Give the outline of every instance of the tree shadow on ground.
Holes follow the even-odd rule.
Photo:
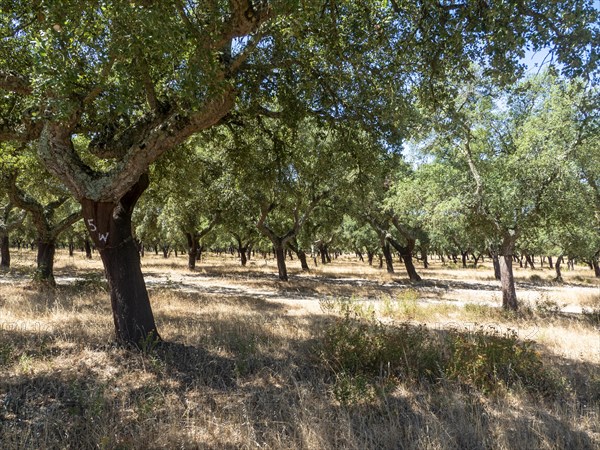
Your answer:
[[[339,320],[335,316],[308,315],[300,319],[279,314],[268,302],[248,299],[238,311],[217,315],[209,307],[188,318],[164,312],[161,320],[172,325],[165,333],[167,341],[142,353],[103,343],[92,327],[79,328],[65,341],[63,332],[20,330],[5,331],[0,344],[13,346],[0,366],[0,438],[3,448],[62,448],[67,443],[74,448],[234,448],[260,446],[271,448],[326,448],[387,449],[432,447],[452,449],[505,447],[516,448],[539,448],[554,442],[564,443],[566,448],[594,448],[599,442],[575,423],[557,415],[543,400],[523,398],[520,405],[513,409],[508,401],[486,399],[480,392],[458,389],[456,385],[433,384],[394,380],[400,387],[360,396],[354,401],[341,404],[333,393],[341,376],[319,356],[324,327]],[[583,384],[586,372],[598,374],[598,365],[563,358],[560,363],[579,376]],[[581,400],[593,401],[592,390],[581,393]],[[65,320],[65,329],[77,324]],[[544,357],[550,358],[547,349],[541,348]],[[181,339],[168,339],[179,332]]]

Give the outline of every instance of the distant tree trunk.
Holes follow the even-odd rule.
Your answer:
[[[477,256],[476,257],[473,253],[474,265],[474,267],[477,268],[478,266],[479,261],[483,256],[484,255],[480,254]]]
[[[302,271],[310,271],[307,261],[306,253],[304,251],[300,246],[296,238],[292,238],[288,243],[289,250],[293,251],[297,256],[301,264]]]
[[[55,241],[51,239],[39,239],[37,247],[38,248],[37,255],[37,268],[34,277],[36,281],[44,283],[50,286],[55,286],[55,280],[53,272],[55,249]]]
[[[426,269],[429,267],[428,258],[428,254],[427,249],[425,246],[421,246],[421,256],[423,263],[424,268]]]
[[[415,240],[411,239],[407,239],[407,245],[405,246],[400,245],[397,241],[392,238],[388,238],[388,242],[398,251],[403,262],[408,275],[410,280],[417,282],[421,281],[421,278],[418,274],[414,266],[412,258],[413,250],[415,246]]]
[[[548,261],[549,267],[550,269],[554,269],[553,260],[554,259],[550,256],[548,256]]]
[[[461,252],[461,256],[462,266],[463,268],[467,268],[467,263],[468,251],[463,252],[462,250]]]
[[[161,246],[162,250],[163,256],[165,259],[169,257],[170,251],[170,246],[168,245],[163,245]]]
[[[559,255],[559,256],[556,261],[555,266],[555,271],[556,275],[555,280],[557,282],[563,282],[562,274],[561,270],[561,266],[564,260],[563,255]]]
[[[364,262],[364,258],[362,252],[361,252],[358,250],[355,252],[358,259],[362,262]]]
[[[307,261],[306,253],[301,249],[299,249],[297,255],[300,261],[301,265],[301,269],[304,271],[310,271]]]
[[[199,242],[198,238],[194,235],[196,234],[191,232],[186,232],[186,238],[188,245],[188,269],[192,271],[195,270],[196,261],[198,256]]]
[[[567,266],[568,270],[574,270],[574,262],[575,262],[574,258],[569,257],[567,261]]]
[[[8,234],[2,234],[0,241],[0,268],[6,269],[10,268],[10,255],[9,238]]]
[[[86,238],[84,241],[84,246],[87,260],[88,259],[92,259],[92,250],[90,241]]]
[[[285,249],[282,243],[278,242],[275,248],[275,253],[277,262],[279,279],[282,281],[288,281],[288,277],[286,264],[285,259]]]
[[[389,242],[385,241],[382,245],[382,249],[383,255],[385,259],[387,272],[390,273],[394,273],[393,263],[393,259],[391,251]]]
[[[69,238],[69,239],[68,245],[69,257],[73,257],[74,255],[74,243],[72,238]]]
[[[138,199],[148,185],[148,175],[142,175],[137,183],[117,202],[100,202],[89,199],[81,200],[86,225],[102,259],[109,286],[115,331],[117,341],[124,344],[139,346],[148,339],[160,339],[154,319],[140,264],[140,257],[132,233],[131,216]]]
[[[500,267],[499,256],[496,251],[492,252],[491,251],[491,256],[493,264],[494,274],[495,279],[497,280],[501,280],[501,274]]]
[[[368,263],[371,267],[373,263],[373,260],[375,253],[369,250],[367,250],[367,255]]]
[[[500,259],[500,270],[503,301],[502,305],[504,309],[516,311],[518,308],[518,303],[516,294],[514,278],[512,265],[513,261],[513,254],[516,241],[516,235],[512,234],[504,237]]]
[[[592,264],[594,271],[595,277],[600,278],[600,265],[598,259],[594,259],[592,260]]]

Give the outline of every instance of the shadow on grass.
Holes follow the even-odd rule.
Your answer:
[[[352,402],[340,403],[334,394],[341,376],[320,355],[324,328],[339,321],[335,316],[310,315],[301,318],[284,316],[282,307],[253,297],[225,300],[226,306],[237,305],[237,309],[216,314],[199,294],[189,294],[181,305],[199,308],[186,316],[167,311],[157,311],[157,318],[164,323],[166,341],[145,354],[108,345],[108,328],[100,337],[98,332],[104,325],[82,324],[77,317],[66,318],[59,332],[35,330],[5,330],[0,338],[0,440],[3,448],[119,448],[124,449],[179,448],[227,449],[262,446],[269,448],[344,448],[367,449],[431,448],[597,448],[598,424],[587,426],[592,432],[581,431],[582,411],[570,416],[556,411],[553,404],[534,396],[520,396],[516,407],[508,400],[487,398],[476,390],[458,388],[456,384],[417,382],[397,377],[392,380],[397,386],[360,394]],[[585,386],[586,380],[599,375],[599,365],[553,358],[558,370],[577,386]],[[591,409],[598,406],[594,388],[588,381],[589,390],[578,391],[578,402],[586,401]],[[551,359],[548,349],[540,348],[544,358]]]

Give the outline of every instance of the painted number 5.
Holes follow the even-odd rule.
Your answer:
[[[96,232],[97,230],[97,228],[93,222],[94,222],[94,219],[87,219],[87,222],[91,232]]]

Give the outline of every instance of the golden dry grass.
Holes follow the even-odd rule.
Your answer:
[[[150,255],[143,260],[144,273],[157,281],[150,285],[151,300],[161,334],[168,343],[143,354],[112,346],[112,321],[108,298],[101,281],[92,275],[78,282],[65,278],[100,272],[99,260],[88,261],[59,252],[56,267],[59,285],[55,292],[32,291],[24,278],[31,269],[32,253],[13,254],[14,270],[0,279],[0,448],[87,448],[191,448],[356,449],[379,448],[473,448],[530,449],[598,448],[600,444],[600,333],[596,324],[579,314],[564,314],[532,304],[518,315],[505,314],[485,302],[497,293],[489,268],[466,270],[439,267],[420,271],[426,281],[420,285],[408,283],[402,273],[392,276],[347,259],[302,274],[293,266],[289,284],[279,282],[274,275],[274,262],[255,259],[248,268],[238,267],[236,259],[209,257],[193,275],[185,271],[186,258],[164,260]],[[337,320],[332,313],[313,306],[320,299],[343,297],[371,303],[384,320],[422,322],[434,327],[493,325],[518,329],[520,337],[533,339],[543,360],[556,369],[568,388],[559,396],[549,399],[516,388],[489,396],[475,389],[443,381],[434,385],[402,379],[392,387],[342,405],[333,393],[339,376],[319,357],[324,328]],[[550,281],[531,282],[531,272],[517,271],[521,291],[531,291],[533,300],[569,299],[570,304],[594,307],[597,282],[583,268],[574,273],[565,271],[566,286],[555,286]],[[470,306],[459,302],[470,292]],[[548,279],[550,272],[534,271]]]

